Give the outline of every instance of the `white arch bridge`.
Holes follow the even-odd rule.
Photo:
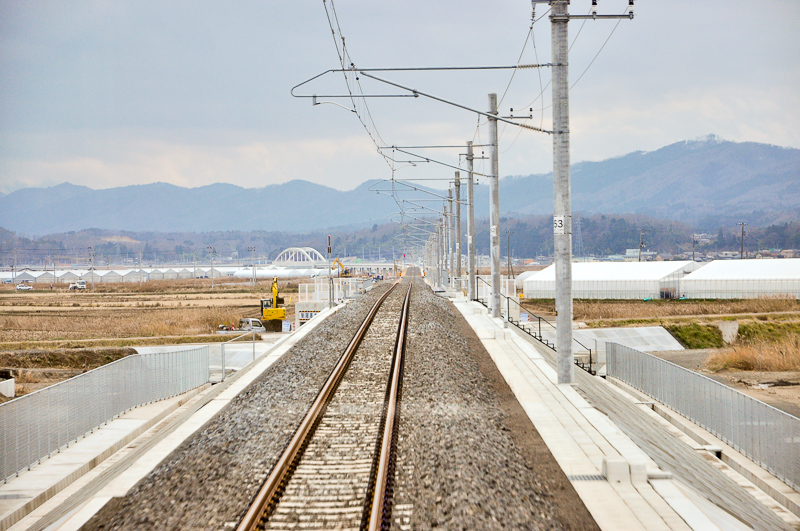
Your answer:
[[[280,253],[272,263],[277,266],[298,267],[310,268],[319,267],[324,267],[328,264],[325,257],[315,249],[310,247],[290,247]]]

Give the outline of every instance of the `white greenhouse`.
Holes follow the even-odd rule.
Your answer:
[[[537,271],[525,271],[518,275],[515,279],[515,287],[518,289],[523,289],[524,285],[524,281],[539,272]]]
[[[573,299],[636,299],[679,298],[680,279],[699,268],[702,265],[691,261],[659,261],[657,262],[591,262],[573,263],[572,268],[572,279]],[[524,298],[541,298],[550,299],[555,297],[555,264],[528,277],[524,282],[523,292]]]
[[[713,261],[682,279],[681,284],[681,291],[687,298],[702,299],[744,299],[766,297],[800,297],[800,259],[791,258],[789,259],[766,259],[720,260]]]

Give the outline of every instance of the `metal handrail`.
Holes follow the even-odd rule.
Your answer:
[[[226,371],[226,354],[225,345],[226,345],[244,337],[252,334],[252,360],[255,360],[255,337],[256,331],[252,330],[227,341],[221,343],[221,368],[222,370],[221,381],[225,381]]]
[[[556,326],[546,319],[531,312],[528,312],[538,319],[538,335],[530,331],[521,324],[516,322],[508,315],[506,317],[507,321],[515,326],[555,352],[557,351],[555,344],[551,345],[549,341],[543,338],[541,330],[542,321],[549,325],[556,331]],[[572,341],[585,349],[589,354],[589,361],[588,366],[582,362],[576,359],[574,363],[594,376],[595,372],[592,368],[593,356],[593,350],[582,343],[573,336]],[[521,309],[529,310],[525,308],[517,301],[506,295],[499,293],[500,297],[506,299],[507,305],[511,302],[515,303]],[[475,301],[480,303],[488,308],[486,302],[476,297]],[[477,276],[476,279],[491,287],[487,281]],[[506,312],[510,315],[510,310]]]

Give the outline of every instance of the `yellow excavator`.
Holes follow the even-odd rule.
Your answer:
[[[282,321],[286,319],[286,309],[277,306],[284,303],[284,299],[278,296],[278,278],[274,276],[271,289],[272,291],[272,299],[261,299],[262,323],[268,331],[281,331],[282,327]]]
[[[336,271],[337,264],[339,268],[338,271],[338,277],[350,277],[351,273],[350,269],[345,268],[343,264],[338,257],[334,261],[332,265],[332,269]]]

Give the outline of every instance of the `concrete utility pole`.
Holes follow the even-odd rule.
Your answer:
[[[644,229],[640,229],[639,251],[638,254],[638,262],[641,262],[642,249],[644,248],[644,244],[643,235],[645,231]]]
[[[556,282],[557,374],[559,384],[568,384],[574,381],[574,364],[572,348],[573,337],[572,324],[573,305],[572,296],[572,270],[570,171],[569,120],[568,51],[568,0],[554,0],[551,4],[551,27],[553,73],[552,78],[554,178],[554,250]]]
[[[444,287],[446,279],[446,268],[445,227],[444,217],[445,216],[441,217],[439,222],[440,226],[439,230],[440,234],[439,251],[440,255],[440,286]]]
[[[597,15],[595,1],[591,14],[570,16],[568,10],[569,0],[532,0],[533,5],[546,2],[550,4],[552,67],[552,85],[554,176],[554,246],[556,277],[557,372],[559,384],[570,384],[574,380],[572,345],[573,340],[572,325],[572,269],[570,173],[569,117],[568,53],[568,25],[570,18],[585,19],[608,19],[633,18],[633,0],[629,0],[628,12],[623,15]]]
[[[329,295],[329,308],[333,308],[333,287],[331,267],[331,258],[332,252],[331,239],[331,235],[328,235],[327,242],[328,243],[327,250],[327,265],[328,273]]]
[[[454,250],[454,218],[453,189],[449,187],[448,192],[447,208],[445,212],[449,213],[449,218],[446,219],[447,226],[448,242],[449,277],[449,286],[453,289],[455,281]]]
[[[469,280],[468,299],[473,301],[476,297],[475,248],[474,206],[474,185],[473,164],[474,160],[473,151],[473,145],[472,141],[467,141],[467,148],[468,187],[467,189],[468,203],[467,234],[468,254],[468,272]]]
[[[211,275],[211,288],[213,291],[214,287],[214,275],[213,256],[215,251],[213,247],[209,246],[207,248],[210,254],[211,266],[210,277]]]
[[[461,194],[460,189],[461,187],[460,172],[456,170],[455,175],[455,221],[455,245],[456,267],[455,274],[459,284],[458,286],[459,290],[462,288],[461,281],[462,272],[461,261],[461,205]]]
[[[252,266],[253,280],[253,285],[255,288],[256,282],[256,272],[255,255],[256,247],[252,246],[248,247],[248,251],[250,251],[251,255]]]
[[[499,318],[501,314],[500,307],[500,291],[501,287],[500,276],[499,204],[499,182],[498,149],[497,118],[491,117],[489,119],[491,176],[489,177],[490,191],[490,239],[492,290],[490,305],[492,312],[492,317]],[[494,92],[489,97],[489,114],[497,116],[497,96]]]
[[[442,264],[441,262],[442,256],[441,217],[437,226],[435,239],[436,255],[436,277],[435,277],[437,285],[441,285],[442,273]]]
[[[93,247],[89,247],[90,255],[90,261],[91,277],[92,289],[96,288],[95,287],[94,278],[94,254]]]
[[[747,223],[742,222],[737,224],[742,226],[741,227],[741,234],[740,255],[740,259],[743,259],[744,253],[743,245],[744,241],[745,231],[745,227]]]
[[[513,278],[512,271],[512,259],[511,255],[510,236],[513,232],[507,229],[507,272],[509,279]]]

